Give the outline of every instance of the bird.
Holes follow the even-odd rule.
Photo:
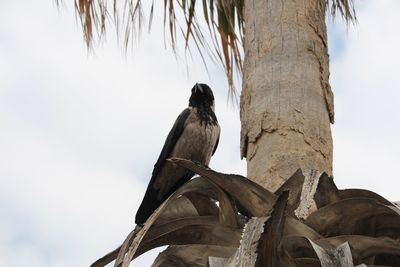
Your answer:
[[[201,83],[196,83],[191,90],[191,94],[188,107],[183,110],[176,120],[166,139],[163,147],[156,163],[155,163],[151,178],[144,196],[135,216],[135,222],[138,227],[143,227],[146,221],[151,215],[162,203],[166,199],[181,186],[193,177],[194,173],[166,160],[173,157],[193,160],[208,167],[211,157],[215,152],[218,146],[220,135],[220,127],[215,112],[215,102],[213,93],[211,89],[207,84]]]

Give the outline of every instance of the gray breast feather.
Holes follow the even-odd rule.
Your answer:
[[[204,164],[208,165],[215,145],[219,136],[220,130],[218,125],[208,125],[200,124],[198,120],[187,124],[181,136],[177,142],[171,154],[171,157],[179,157],[189,159],[200,162]]]
[[[176,157],[188,159],[199,162],[203,164],[208,165],[210,161],[213,151],[219,137],[220,132],[220,128],[218,124],[213,124],[205,126],[205,123],[201,124],[199,119],[197,117],[197,113],[194,108],[186,121],[184,129],[181,135],[177,141],[169,157]],[[159,190],[158,197],[160,198],[166,194],[182,176],[184,176],[187,172],[186,170],[170,162],[165,162],[165,163],[160,172],[155,180],[154,187],[155,189]]]

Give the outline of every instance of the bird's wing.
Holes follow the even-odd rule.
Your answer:
[[[214,153],[215,153],[219,143],[220,136],[220,132],[219,131],[218,136],[213,150],[212,155],[214,155]]]
[[[173,149],[177,141],[181,135],[184,129],[185,123],[190,114],[190,108],[185,108],[187,109],[183,110],[176,120],[174,124],[167,137],[161,152],[157,161],[154,166],[154,168],[152,174],[152,179],[157,176],[166,160],[169,156]]]
[[[135,219],[136,224],[143,225],[147,219],[153,212],[162,202],[167,195],[164,193],[160,198],[160,188],[156,188],[157,178],[166,162],[165,161],[170,155],[174,148],[177,141],[181,135],[184,129],[186,121],[190,114],[190,110],[191,109],[187,108],[179,115],[174,124],[167,137],[158,159],[155,165],[153,170],[151,179],[149,183],[142,202],[137,211]],[[167,194],[171,192],[181,185],[181,183],[178,183],[172,187],[174,188],[169,188]],[[191,175],[187,177],[190,179]],[[189,175],[188,173],[183,175]],[[182,179],[186,181],[188,179]]]

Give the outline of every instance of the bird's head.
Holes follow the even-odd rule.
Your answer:
[[[206,84],[200,83],[196,83],[192,89],[191,91],[191,95],[189,101],[189,106],[192,107],[202,108],[209,109],[209,108],[213,109],[214,107],[214,96],[212,91],[210,87]]]

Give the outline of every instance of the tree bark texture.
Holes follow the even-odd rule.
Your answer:
[[[330,125],[334,120],[333,96],[329,83],[329,57],[327,47],[327,35],[325,22],[326,2],[321,0],[294,0],[290,1],[274,0],[247,0],[245,6],[245,33],[244,48],[245,52],[243,86],[241,98],[241,156],[247,159],[247,174],[249,178],[273,192],[299,168],[306,169],[314,169],[332,175],[332,139]]]

